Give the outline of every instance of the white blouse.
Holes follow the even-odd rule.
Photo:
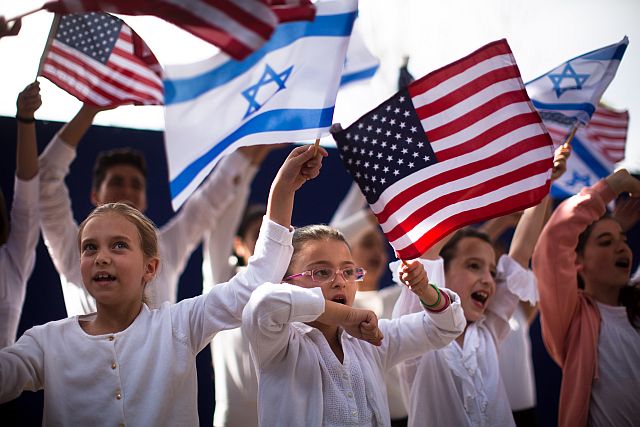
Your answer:
[[[265,284],[254,292],[243,313],[243,329],[248,337],[258,377],[259,424],[265,426],[302,426],[309,427],[331,425],[391,425],[383,374],[391,367],[404,360],[447,345],[462,332],[465,322],[457,294],[450,292],[451,306],[439,313],[421,312],[393,320],[379,320],[379,326],[384,335],[382,345],[377,347],[342,333],[341,342],[344,354],[344,364],[339,363],[320,331],[303,323],[313,321],[324,312],[325,301],[320,288],[307,289],[287,284]]]
[[[463,348],[455,340],[442,349],[426,353],[422,357],[409,360],[400,365],[401,377],[406,385],[404,391],[409,411],[409,426],[513,426],[514,422],[509,403],[501,378],[498,362],[498,349],[501,342],[509,331],[509,320],[519,301],[535,298],[535,287],[524,269],[511,258],[502,256],[498,264],[497,288],[482,319],[467,326]],[[442,258],[434,261],[421,259],[431,281],[446,285]],[[419,304],[418,300],[404,290],[394,310],[394,317],[416,310]]]
[[[196,356],[218,331],[240,326],[243,308],[254,288],[265,281],[279,280],[283,276],[293,251],[290,231],[265,219],[249,267],[228,282],[214,287],[209,293],[174,304],[164,303],[159,309],[151,310],[145,305],[132,324],[122,332],[95,336],[86,334],[80,326],[80,320],[91,320],[95,314],[73,317],[31,328],[13,345],[0,351],[0,403],[13,399],[23,391],[44,389],[44,408],[43,425],[88,426],[115,426],[121,424],[135,426],[198,426]]]

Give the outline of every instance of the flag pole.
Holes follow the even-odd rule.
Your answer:
[[[318,154],[318,150],[320,141],[320,138],[318,138],[315,140],[314,147],[314,157]]]
[[[24,17],[35,13],[41,10],[43,10],[42,6],[39,7],[22,13],[18,15],[11,18],[7,18],[7,22],[15,21]]]
[[[571,142],[577,130],[579,122],[576,119],[576,121],[574,124],[570,133],[566,139],[563,145],[564,146],[569,147],[571,146]]]
[[[55,37],[56,30],[58,26],[60,19],[61,15],[55,13],[52,23],[48,37],[40,60],[36,75],[34,80],[37,80],[37,77],[40,75],[43,68],[47,53]]]

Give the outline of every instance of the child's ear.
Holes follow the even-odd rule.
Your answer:
[[[159,266],[159,259],[155,257],[146,260],[145,271],[143,277],[144,278],[143,283],[147,283],[151,281],[155,278],[156,273]]]
[[[575,267],[577,272],[580,272],[584,270],[583,257],[580,255],[579,254],[576,258],[575,263]]]

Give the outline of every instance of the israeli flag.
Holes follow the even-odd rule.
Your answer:
[[[292,22],[279,25],[271,38],[263,47],[240,62],[221,54],[207,60],[192,64],[166,67],[165,94],[165,143],[173,208],[177,210],[208,174],[221,157],[242,146],[287,142],[309,141],[327,134],[332,121],[334,107],[353,24],[357,14],[357,0],[331,0],[316,2],[317,13],[313,22]]]
[[[526,84],[526,89],[534,105],[544,119],[547,114],[559,114],[586,125],[592,115],[602,95],[614,77],[628,44],[628,39],[625,35],[621,42],[593,51],[570,60]]]
[[[578,129],[571,142],[572,151],[571,155],[567,161],[567,169],[561,177],[552,183],[550,194],[554,199],[563,199],[578,193],[582,188],[594,185],[601,179],[609,175],[614,170],[614,165],[595,149],[595,142],[589,140],[588,133]]]
[[[379,59],[372,54],[367,47],[361,35],[359,28],[358,19],[355,23],[348,47],[340,84],[343,86],[356,82],[367,80],[374,76],[380,65]]]

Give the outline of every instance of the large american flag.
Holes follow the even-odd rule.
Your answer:
[[[553,154],[552,142],[537,113],[532,106],[522,83],[519,71],[506,40],[500,40],[487,45],[475,52],[416,81],[344,130],[334,134],[342,160],[364,194],[388,239],[401,259],[417,258],[439,240],[462,226],[513,212],[536,204],[548,193]]]
[[[160,66],[156,58],[141,38],[121,20],[108,14],[91,12],[82,14],[56,15],[49,38],[42,57],[39,73],[83,102],[103,107],[127,104],[163,104],[163,86]]]
[[[303,20],[313,20],[315,13],[315,6],[308,0],[158,0],[154,1],[144,0],[54,0],[46,3],[42,8],[57,13],[76,13],[90,11],[99,11],[130,15],[152,15],[165,20],[215,45],[235,59],[242,59],[261,47],[271,36],[279,22]]]

